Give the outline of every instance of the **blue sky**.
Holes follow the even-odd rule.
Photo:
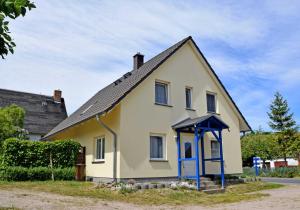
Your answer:
[[[266,112],[276,90],[280,91],[287,100],[298,124],[300,124],[300,23],[300,1],[292,1],[173,1],[169,0],[133,1],[116,0],[112,1],[88,0],[84,1],[64,0],[54,0],[48,1],[36,0],[37,9],[32,10],[25,18],[21,18],[11,22],[11,30],[17,44],[16,52],[0,62],[0,88],[12,89],[51,95],[54,89],[62,89],[69,115],[99,90],[132,68],[132,56],[138,51],[142,52],[147,60],[161,51],[185,37],[192,35],[198,45],[219,76],[254,130],[260,126],[268,130],[268,118]]]

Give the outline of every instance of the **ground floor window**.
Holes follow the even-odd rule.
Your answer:
[[[211,158],[218,158],[220,157],[220,153],[219,142],[216,140],[211,140]]]
[[[150,138],[150,159],[154,160],[157,159],[165,159],[165,155],[164,153],[165,147],[164,136],[158,135],[151,135]]]
[[[96,153],[95,157],[96,155],[96,160],[104,160],[105,158],[105,137],[100,137],[96,139],[96,148],[95,153]]]

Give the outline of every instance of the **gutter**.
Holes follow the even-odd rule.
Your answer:
[[[96,117],[96,119],[100,126],[104,127],[107,130],[113,135],[113,178],[116,183],[117,180],[116,176],[117,170],[117,136],[116,132],[115,132],[108,126],[102,121],[101,120],[99,114],[97,114]]]

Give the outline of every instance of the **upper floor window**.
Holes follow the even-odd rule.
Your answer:
[[[186,108],[191,109],[192,107],[192,89],[190,88],[186,88],[185,90],[186,104]]]
[[[96,141],[96,148],[95,153],[96,153],[95,157],[96,155],[96,160],[104,160],[105,156],[105,137],[99,137],[101,138],[97,138]]]
[[[155,82],[155,103],[167,105],[168,103],[168,84],[166,83],[159,82]]]
[[[216,95],[211,93],[207,93],[206,95],[207,103],[207,112],[217,113],[216,112]]]

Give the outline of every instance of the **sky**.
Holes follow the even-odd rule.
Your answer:
[[[267,111],[276,91],[278,91],[286,98],[298,124],[300,123],[300,1],[294,0],[283,0],[215,1],[189,1],[153,0],[149,1],[101,0],[88,0],[84,1],[72,0],[53,0],[49,1],[35,0],[37,8],[31,11],[25,16],[10,22],[10,28],[17,46],[14,55],[10,55],[4,60],[0,60],[0,88],[52,95],[54,89],[62,89],[69,115],[73,112],[98,91],[116,79],[132,69],[132,56],[137,52],[142,52],[147,60],[184,38],[191,35],[214,69],[253,129],[261,127],[265,130],[269,130]]]

